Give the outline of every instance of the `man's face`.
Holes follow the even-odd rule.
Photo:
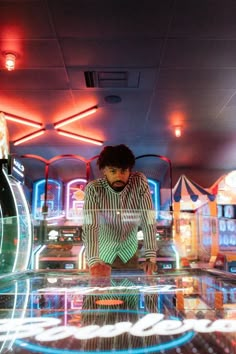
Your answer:
[[[130,174],[130,168],[124,169],[111,166],[106,166],[103,170],[104,175],[106,178],[110,186],[116,191],[122,191],[126,185],[128,181]]]

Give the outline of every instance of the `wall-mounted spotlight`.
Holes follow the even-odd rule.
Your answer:
[[[12,53],[6,53],[5,56],[5,66],[8,71],[13,71],[15,69],[16,55]]]
[[[91,108],[81,112],[77,114],[62,120],[54,124],[54,128],[56,129],[61,127],[67,124],[71,123],[75,121],[83,118],[96,112],[98,108],[99,107],[95,106]]]

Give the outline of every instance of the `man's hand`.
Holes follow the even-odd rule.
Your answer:
[[[153,273],[157,272],[157,267],[156,260],[148,259],[141,265],[141,267],[146,274],[149,275],[153,275]]]
[[[102,261],[100,261],[96,263],[89,267],[89,271],[91,276],[102,277],[109,277],[111,273],[111,266],[108,265],[104,262]]]

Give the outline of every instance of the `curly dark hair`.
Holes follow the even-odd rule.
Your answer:
[[[135,164],[135,157],[133,153],[126,145],[122,144],[115,146],[106,146],[101,152],[97,161],[97,164],[100,170],[106,167],[107,166],[113,166],[119,168],[125,169],[129,168],[132,169]]]

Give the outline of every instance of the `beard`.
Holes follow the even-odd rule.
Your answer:
[[[117,192],[120,192],[125,188],[126,184],[122,181],[116,181],[112,183],[111,186],[113,189],[114,190]]]
[[[120,192],[124,189],[125,185],[123,186],[117,187],[113,187],[112,185],[113,190],[117,192]]]

